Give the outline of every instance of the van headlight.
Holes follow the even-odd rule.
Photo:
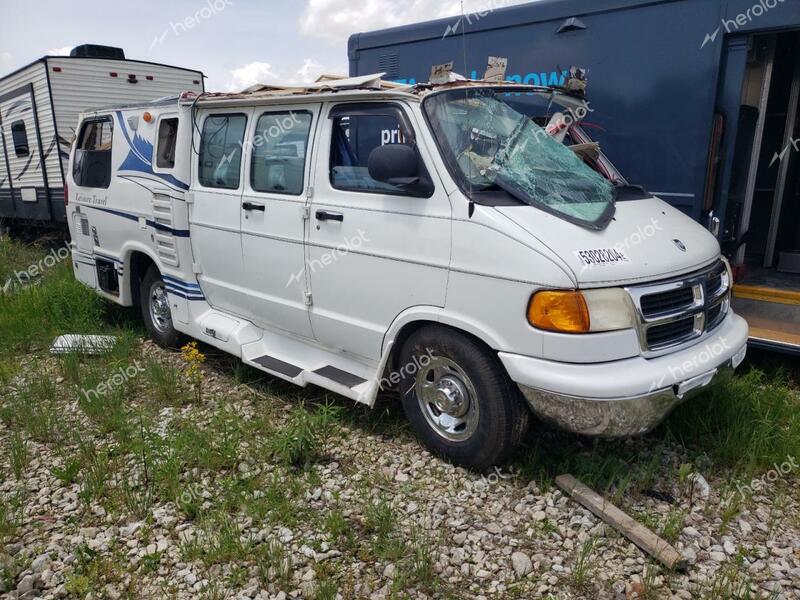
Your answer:
[[[536,328],[564,333],[588,333],[621,330],[634,327],[634,308],[629,295],[621,287],[581,291],[541,291],[534,294],[529,303],[527,316],[530,324]]]

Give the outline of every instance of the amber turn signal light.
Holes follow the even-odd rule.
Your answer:
[[[565,333],[586,333],[590,331],[590,317],[586,302],[582,294],[576,291],[543,291],[535,294],[531,299],[528,309],[528,320],[531,325],[540,329]]]

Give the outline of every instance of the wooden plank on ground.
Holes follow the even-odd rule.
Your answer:
[[[677,550],[664,540],[612,504],[571,475],[561,475],[556,478],[557,486],[568,494],[576,501],[605,522],[612,526],[643,550],[652,556],[671,570],[684,570],[689,566],[687,562]]]

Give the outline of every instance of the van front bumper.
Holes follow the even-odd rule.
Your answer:
[[[708,387],[723,371],[732,371],[743,361],[747,349],[748,327],[743,319],[731,312],[720,327],[694,346],[654,359],[639,357],[606,363],[588,364],[571,364],[501,353],[500,358],[535,414],[541,419],[568,431],[583,435],[605,437],[624,437],[644,434],[658,426],[676,407]]]

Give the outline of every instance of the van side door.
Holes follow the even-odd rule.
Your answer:
[[[304,248],[305,234],[305,211],[310,184],[311,150],[321,104],[260,107],[255,110],[247,145],[246,170],[247,174],[241,206],[241,222],[245,280],[248,291],[253,323],[262,327],[277,328],[299,336],[313,339],[306,298],[307,289]]]
[[[398,102],[328,104],[322,121],[314,193],[311,201],[307,270],[312,292],[311,320],[316,338],[325,346],[346,351],[375,361],[380,358],[384,335],[400,313],[414,306],[444,307],[451,252],[451,204],[433,166],[431,150],[420,141],[419,124],[407,106]],[[368,166],[370,155],[375,149],[392,144],[408,146],[416,153],[420,172],[434,182],[430,192],[423,197],[395,185],[377,181],[370,176]]]
[[[198,279],[205,297],[211,306],[245,318],[249,316],[250,305],[243,265],[241,238],[241,202],[244,186],[242,173],[245,133],[253,110],[236,108],[202,111],[198,116],[199,135],[195,135],[193,147],[196,151],[191,190],[190,227],[193,256],[199,268]]]

